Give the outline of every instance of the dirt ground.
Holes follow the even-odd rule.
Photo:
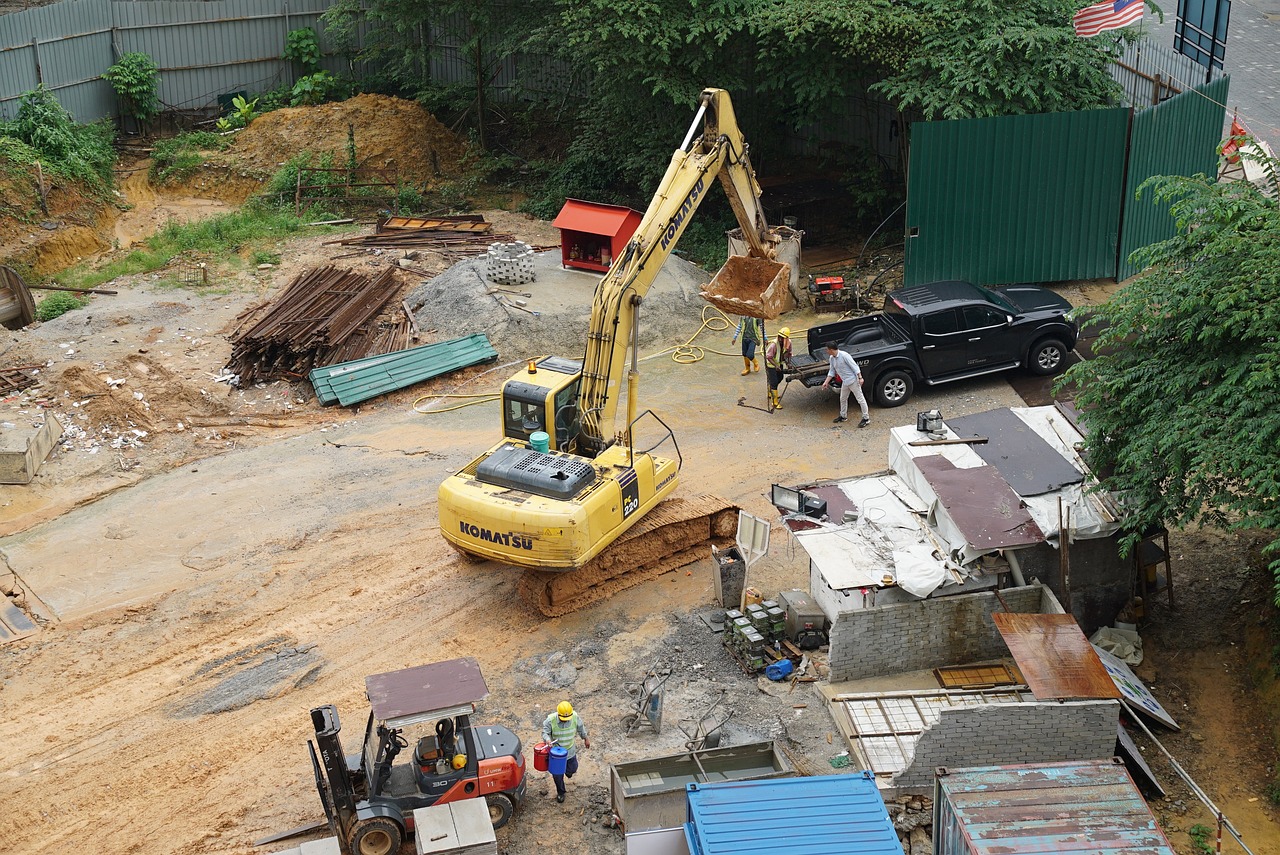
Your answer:
[[[422,395],[495,389],[507,372],[476,369],[370,402],[354,411],[319,408],[305,386],[279,382],[240,390],[216,381],[235,317],[303,269],[337,254],[318,237],[284,243],[279,267],[226,274],[204,289],[175,288],[149,276],[113,284],[121,293],[23,332],[0,331],[0,364],[45,364],[38,387],[0,403],[0,422],[30,426],[52,411],[71,429],[32,486],[0,488],[0,579],[42,623],[40,632],[0,648],[0,837],[14,853],[245,853],[286,849],[297,841],[255,849],[252,840],[320,817],[306,751],[312,706],[336,703],[352,749],[364,718],[364,675],[464,655],[478,658],[490,688],[479,719],[508,725],[530,746],[546,713],[566,696],[581,710],[594,739],[564,806],[555,803],[545,775],[532,773],[528,801],[498,838],[502,852],[623,852],[622,835],[608,827],[607,763],[681,750],[692,721],[724,694],[730,742],[782,736],[807,770],[826,774],[841,744],[814,691],[783,694],[739,672],[695,613],[713,600],[709,560],[560,619],[543,619],[516,601],[513,571],[458,560],[436,531],[435,487],[499,433],[493,405],[423,416],[410,407]],[[1178,609],[1157,601],[1144,635],[1149,659],[1139,671],[1184,729],[1156,735],[1220,805],[1257,855],[1280,854],[1280,819],[1263,791],[1278,769],[1266,711],[1247,683],[1246,632],[1256,631],[1270,589],[1250,567],[1257,539],[1191,531],[1173,537]],[[763,374],[743,377],[727,331],[703,331],[696,342],[712,348],[699,363],[679,365],[664,354],[643,362],[642,392],[676,430],[685,462],[682,492],[714,492],[770,520],[768,486],[885,469],[888,427],[934,406],[949,416],[1022,403],[1001,377],[920,392],[906,413],[874,409],[866,431],[832,426],[833,399],[795,386],[775,415],[736,405],[740,397],[763,404]],[[673,669],[663,733],[626,736],[621,723],[633,706],[627,689],[654,666]],[[1171,795],[1154,806],[1181,852],[1190,855],[1189,827],[1211,820],[1148,745],[1146,756]],[[777,527],[770,555],[754,568],[751,582],[768,592],[807,585],[807,560]],[[128,237],[144,236],[153,211],[203,215],[220,207],[130,184]],[[692,337],[703,321],[692,302],[656,328],[648,354]],[[523,324],[503,338],[500,362],[536,355],[537,329]],[[548,225],[493,211],[499,230],[545,245]],[[1068,299],[1087,303],[1098,289],[1066,288]],[[370,254],[347,263],[373,267],[394,261]],[[795,330],[814,319],[787,318]]]

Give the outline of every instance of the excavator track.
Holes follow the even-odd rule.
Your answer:
[[[581,569],[565,572],[526,571],[519,581],[519,591],[522,599],[548,617],[561,616],[707,556],[711,544],[722,548],[732,545],[736,530],[738,506],[716,496],[700,495],[665,500],[600,554]]]

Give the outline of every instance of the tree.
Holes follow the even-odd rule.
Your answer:
[[[1063,378],[1077,387],[1076,401],[1088,429],[1088,460],[1105,488],[1120,495],[1132,516],[1125,524],[1134,533],[1162,524],[1177,527],[1199,523],[1227,529],[1280,529],[1280,291],[1280,205],[1247,182],[1215,183],[1203,177],[1153,177],[1138,192],[1170,204],[1178,235],[1135,252],[1131,259],[1148,270],[1096,311],[1104,327],[1097,344],[1099,357],[1073,366]],[[1267,546],[1277,580],[1276,599],[1280,605],[1280,535]],[[1279,163],[1271,162],[1272,184]]]
[[[137,52],[124,53],[119,61],[110,67],[102,76],[111,86],[121,100],[125,112],[136,120],[140,129],[160,111],[158,92],[159,79],[157,66],[148,54]]]
[[[918,110],[927,119],[948,119],[1078,110],[1109,106],[1117,102],[1122,90],[1107,70],[1124,37],[1107,34],[1085,40],[1075,35],[1070,18],[1082,4],[1073,0],[969,0],[963,4],[944,0],[907,0],[907,5],[920,15],[920,30],[901,68],[872,87],[906,110]]]

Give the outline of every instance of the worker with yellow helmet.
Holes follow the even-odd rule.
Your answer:
[[[584,748],[590,748],[590,742],[585,725],[569,701],[565,700],[558,704],[556,711],[547,716],[542,726],[542,741],[552,745],[557,745],[565,749],[567,753],[566,769],[563,775],[553,775],[557,792],[557,802],[563,803],[566,795],[565,778],[572,778],[578,768],[576,741],[578,736],[582,737]]]
[[[770,340],[765,350],[765,358],[767,374],[769,405],[771,409],[781,409],[782,405],[778,391],[778,387],[782,380],[784,368],[790,366],[792,355],[792,348],[789,328],[782,327],[775,338]]]

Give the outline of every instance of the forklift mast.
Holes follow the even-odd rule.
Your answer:
[[[357,801],[339,735],[341,726],[337,710],[333,705],[326,705],[310,710],[316,737],[312,752],[312,759],[315,766],[317,786],[326,809],[331,826],[339,840],[345,839],[345,831],[355,818]],[[319,758],[318,763],[315,754],[318,748]]]

